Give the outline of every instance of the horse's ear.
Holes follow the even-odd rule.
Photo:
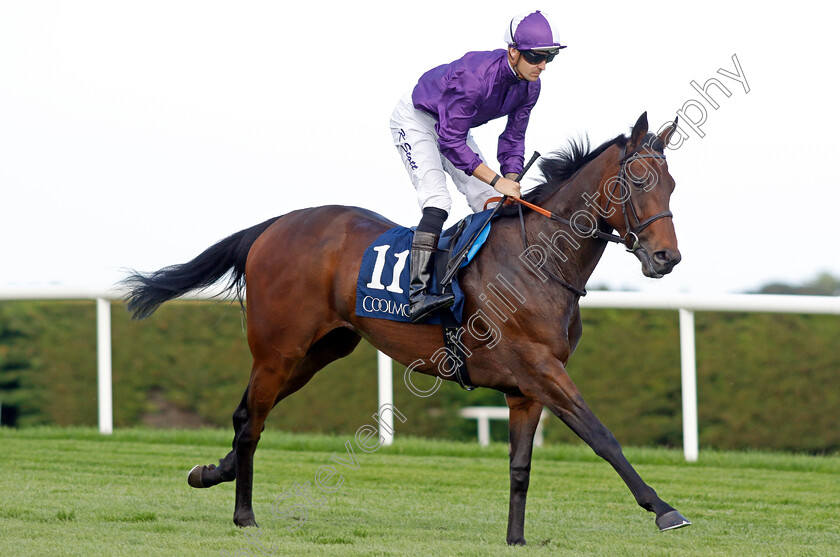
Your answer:
[[[632,129],[630,143],[628,146],[630,152],[631,152],[640,146],[644,138],[648,132],[648,127],[647,114],[645,111],[639,118]]]
[[[658,137],[659,141],[661,142],[664,147],[667,147],[674,132],[677,130],[678,116],[677,116],[671,125],[662,131]]]

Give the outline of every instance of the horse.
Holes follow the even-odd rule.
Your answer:
[[[648,132],[647,112],[638,118],[629,135],[621,134],[591,151],[588,141],[570,142],[570,147],[545,158],[539,165],[546,182],[525,194],[522,200],[542,209],[518,213],[511,207],[504,207],[492,224],[492,232],[472,262],[458,272],[458,281],[465,295],[464,316],[471,316],[460,338],[472,384],[503,392],[509,411],[509,463],[510,489],[507,544],[525,545],[524,522],[534,436],[544,405],[615,469],[642,508],[655,514],[660,531],[691,524],[644,482],[625,457],[615,437],[592,412],[565,369],[583,333],[578,300],[609,241],[621,242],[639,259],[645,276],[660,278],[681,261],[669,201],[675,185],[663,153],[677,125],[676,119],[658,135]],[[373,212],[357,207],[323,206],[293,211],[226,237],[188,262],[145,274],[134,272],[125,279],[127,309],[138,320],[149,316],[161,303],[228,278],[226,290],[237,294],[246,316],[247,340],[253,359],[250,380],[233,417],[234,436],[231,451],[215,465],[198,465],[189,472],[188,485],[201,489],[236,480],[233,522],[240,527],[257,526],[252,505],[253,457],[268,415],[274,406],[304,386],[324,366],[351,353],[362,339],[413,371],[452,381],[451,367],[429,358],[444,347],[441,325],[406,323],[355,316],[356,286],[363,252],[372,241],[396,224]]]

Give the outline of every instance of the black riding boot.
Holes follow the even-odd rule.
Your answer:
[[[454,295],[450,293],[439,295],[429,294],[434,270],[435,253],[439,235],[429,232],[417,231],[414,235],[411,252],[410,270],[411,276],[409,289],[410,317],[412,323],[417,323],[423,320],[436,311],[454,304]]]

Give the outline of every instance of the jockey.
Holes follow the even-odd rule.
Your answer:
[[[452,203],[446,186],[446,173],[450,176],[474,212],[481,211],[486,201],[497,193],[520,198],[520,184],[514,180],[524,167],[524,138],[530,114],[540,94],[540,74],[562,48],[545,16],[539,10],[513,18],[504,33],[508,49],[467,53],[456,61],[434,68],[421,76],[416,86],[402,97],[392,113],[390,125],[395,144],[417,192],[422,218],[416,230],[411,248],[410,317],[413,323],[421,321],[435,311],[453,304],[453,294],[433,295],[428,292],[434,269],[434,255],[439,237]],[[497,154],[501,172],[497,173],[488,167],[469,130],[501,116],[508,116],[507,126],[499,138]]]

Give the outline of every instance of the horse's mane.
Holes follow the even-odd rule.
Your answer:
[[[527,201],[539,205],[548,197],[567,184],[569,179],[584,166],[599,156],[606,150],[614,145],[624,147],[629,139],[626,135],[620,134],[614,138],[606,141],[592,151],[588,135],[578,139],[571,139],[566,147],[554,151],[539,161],[539,169],[542,175],[544,182],[530,190],[521,197]],[[656,134],[648,133],[643,140],[643,144],[656,151],[662,152],[664,149]],[[500,209],[499,214],[508,215],[517,213],[516,206],[510,206]]]
[[[544,185],[553,181],[565,183],[573,175],[589,162],[595,159],[607,149],[613,145],[624,146],[628,138],[622,134],[605,142],[594,150],[591,149],[588,135],[578,140],[570,139],[567,147],[556,150],[539,162],[539,168],[545,181]]]

